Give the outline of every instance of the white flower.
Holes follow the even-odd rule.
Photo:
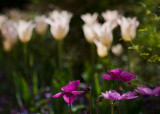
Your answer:
[[[97,37],[99,41],[105,45],[105,46],[110,47],[111,43],[112,45],[113,37],[112,32],[113,28],[112,24],[109,22],[105,22],[100,28],[96,28],[94,29],[96,34],[97,34]]]
[[[84,33],[84,35],[86,39],[89,43],[93,43],[97,36],[94,29],[99,29],[101,25],[99,23],[95,23],[95,24],[88,26],[90,25],[84,24],[82,28]]]
[[[104,45],[104,44],[97,40],[94,40],[95,45],[96,43],[97,48],[97,52],[98,56],[103,58],[104,57],[108,55],[108,50],[107,46]]]
[[[6,21],[8,22],[5,22],[1,28],[1,33],[4,39],[3,42],[3,46],[5,50],[6,51],[10,51],[11,49],[17,41],[17,35],[16,26],[15,22],[11,21]]]
[[[119,44],[112,46],[112,50],[111,48],[113,54],[116,56],[120,56],[123,51],[123,48],[121,44]]]
[[[69,30],[69,23],[72,16],[72,14],[67,12],[68,11],[57,12],[59,11],[53,11],[51,16],[50,16],[51,18],[46,19],[46,23],[50,24],[51,28],[50,29],[53,36],[56,40],[60,40],[64,39],[64,38],[67,34]]]
[[[118,25],[117,21],[120,17],[120,14],[117,12],[119,11],[113,10],[114,11],[108,10],[104,12],[103,11],[102,15],[104,19],[106,22],[111,22],[109,23],[113,24],[114,28]]]
[[[5,15],[0,15],[0,30],[2,26],[8,19]]]
[[[43,14],[42,16],[36,16],[35,19],[36,27],[35,28],[37,32],[41,35],[43,35],[46,31],[48,26],[49,25],[45,22],[46,18]]]
[[[131,41],[135,38],[136,34],[136,30],[139,25],[139,21],[137,21],[136,17],[132,18],[128,18],[122,17],[122,18],[118,20],[118,24],[120,25],[121,29],[121,33],[123,40],[127,42],[127,41]]]
[[[17,25],[18,36],[19,36],[20,41],[24,43],[28,42],[31,38],[33,29],[35,26],[32,22],[32,21],[27,22],[23,20],[20,20]]]
[[[97,21],[98,13],[94,13],[93,15],[88,13],[87,14],[81,15],[81,18],[85,23],[86,24],[90,26],[91,25],[97,23]]]

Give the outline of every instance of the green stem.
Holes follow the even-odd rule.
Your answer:
[[[119,103],[119,114],[121,114],[121,109],[120,100]]]
[[[152,114],[155,114],[154,104],[154,100],[152,96]]]
[[[62,59],[63,55],[62,57],[63,53],[63,49],[62,51],[63,47],[63,41],[61,40],[56,42],[58,42],[58,60],[59,68],[61,71],[62,65]]]
[[[92,114],[92,98],[91,87],[89,92],[90,96],[90,114]]]
[[[114,104],[111,104],[111,114],[114,114]]]
[[[95,58],[94,45],[95,44],[91,44],[91,57],[92,67],[94,68]],[[93,69],[93,70],[94,70],[95,69]]]
[[[130,71],[130,55],[128,47],[129,47],[129,43],[127,43],[127,49],[128,61],[128,71]]]
[[[99,105],[98,107],[99,103],[97,100],[96,105],[96,114],[100,113],[99,112]]]

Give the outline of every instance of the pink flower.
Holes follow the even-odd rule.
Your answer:
[[[134,92],[129,91],[124,94],[122,94],[122,95],[114,90],[109,90],[111,91],[106,91],[106,93],[102,93],[102,95],[105,99],[114,100],[120,100],[118,101],[123,100],[127,99],[126,100],[137,98],[139,96],[134,96],[138,93],[134,91]]]
[[[113,69],[109,71],[108,69],[108,73],[111,75],[106,74],[105,73],[102,77],[107,80],[116,80],[120,79],[121,81],[126,82],[130,85],[131,85],[130,80],[136,78],[134,74],[133,73],[125,72],[127,71],[123,72],[122,73],[122,68],[117,68],[119,69]]]
[[[155,87],[157,88],[152,89],[148,87],[138,87],[136,91],[141,94],[146,95],[156,96],[160,96],[160,87]]]
[[[69,99],[70,99],[70,103],[73,103],[75,100],[77,95],[84,93],[84,91],[77,91],[78,87],[79,87],[80,81],[78,80],[76,81],[69,81],[67,85],[61,88],[61,90],[64,92],[60,92],[54,95],[53,98],[62,97],[64,98],[65,102],[69,103]]]

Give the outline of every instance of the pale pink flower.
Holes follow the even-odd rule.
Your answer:
[[[120,56],[122,54],[123,50],[123,48],[121,44],[117,44],[117,45],[112,46],[112,49],[111,47],[112,53],[116,56]]]
[[[98,13],[94,13],[93,15],[89,13],[86,14],[82,15],[81,14],[81,18],[84,22],[86,24],[90,26],[91,25],[97,23],[97,21]]]

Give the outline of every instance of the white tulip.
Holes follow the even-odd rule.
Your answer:
[[[5,15],[0,15],[0,30],[2,26],[8,19]]]
[[[84,35],[86,39],[89,43],[93,43],[97,36],[94,29],[99,29],[101,25],[99,23],[95,23],[95,24],[88,26],[90,25],[84,24],[82,28],[84,33]]]
[[[87,14],[81,15],[81,18],[85,23],[86,24],[90,26],[91,25],[97,23],[97,21],[98,13],[94,13],[93,15],[88,13]]]
[[[95,45],[96,43],[97,48],[97,52],[98,56],[103,58],[104,57],[108,55],[108,47],[104,45],[104,44],[97,40],[94,40]]]
[[[106,22],[109,22],[114,25],[114,29],[118,24],[117,21],[120,17],[120,14],[117,12],[119,11],[113,10],[114,11],[108,10],[104,12],[103,11],[102,16]]]
[[[20,41],[24,43],[28,42],[31,38],[33,29],[35,26],[32,22],[32,21],[27,22],[23,20],[20,20],[17,25],[18,36],[19,36]]]
[[[66,11],[59,12],[57,11],[53,11],[51,16],[50,16],[51,18],[46,19],[46,23],[50,24],[51,28],[50,29],[53,36],[56,40],[61,40],[65,38],[69,30],[69,23],[72,16],[72,14]]]
[[[136,17],[132,18],[128,18],[122,17],[122,18],[118,20],[118,24],[120,25],[121,29],[121,33],[123,40],[127,42],[130,41],[131,41],[135,38],[136,34],[136,30],[139,25],[139,21],[137,21]]]
[[[105,46],[110,47],[111,43],[112,45],[113,37],[112,32],[113,28],[112,24],[109,22],[105,22],[99,29],[99,27],[96,29],[94,29],[96,34],[97,34],[97,37],[100,42],[101,40],[101,44],[102,42]]]
[[[45,22],[46,18],[43,14],[42,16],[36,16],[35,19],[36,27],[35,28],[37,32],[41,35],[43,35],[46,31],[48,26],[49,25]]]
[[[113,54],[116,56],[120,56],[122,54],[123,50],[123,48],[121,44],[119,44],[112,46],[112,50],[111,48]]]
[[[8,52],[12,49],[13,45],[10,41],[6,40],[4,40],[3,43],[3,49],[7,52]]]
[[[16,23],[12,21],[6,21],[1,28],[1,33],[4,39],[9,41],[13,43],[14,45],[17,41],[17,34],[16,27]]]

